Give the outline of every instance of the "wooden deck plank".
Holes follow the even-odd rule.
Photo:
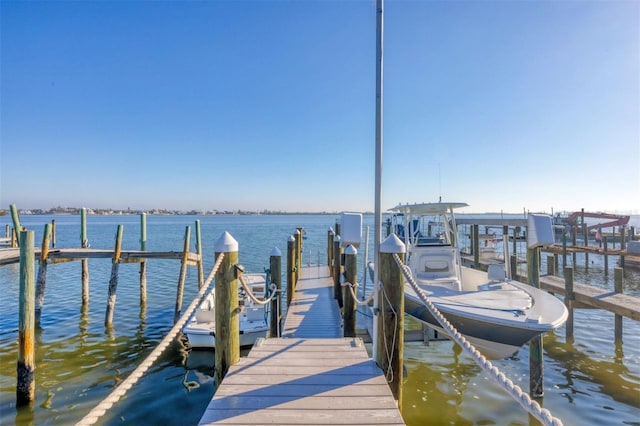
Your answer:
[[[253,426],[265,424],[292,425],[404,425],[403,421],[382,371],[369,356],[360,338],[343,338],[339,307],[333,296],[333,282],[326,268],[303,268],[303,270],[285,320],[283,338],[258,340],[248,355],[230,368],[200,421],[200,425],[219,424],[249,425]]]
[[[260,416],[257,420],[252,409],[234,410],[207,410],[203,419],[208,424],[225,424],[258,426],[259,425],[305,425],[309,426],[316,425],[405,425],[402,421],[398,419],[398,413],[397,409],[381,409],[372,414],[370,410],[363,409],[359,410],[349,410],[351,415],[345,417],[344,410],[325,409],[303,410],[260,410]]]

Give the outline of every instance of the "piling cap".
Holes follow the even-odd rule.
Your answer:
[[[346,255],[357,255],[357,249],[351,244],[345,248],[344,253]]]
[[[295,237],[292,235],[290,235],[288,239],[288,242],[295,242]]]
[[[406,253],[406,248],[403,242],[397,237],[395,233],[390,235],[381,243],[380,248],[380,253]]]
[[[338,242],[342,240],[341,239],[340,235],[335,235],[333,240],[334,242]]]
[[[269,256],[276,257],[274,256],[281,257],[281,252],[278,247],[274,247],[271,252]]]
[[[225,231],[219,238],[216,242],[214,246],[214,251],[220,253],[237,252],[239,247],[238,243],[231,235],[228,231]]]
[[[329,227],[328,232],[332,234],[336,234],[335,233],[332,227]]]

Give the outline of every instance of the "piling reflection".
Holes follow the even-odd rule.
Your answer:
[[[639,406],[638,394],[640,396],[640,376],[634,374],[625,363],[623,347],[621,342],[615,342],[614,356],[608,359],[601,356],[597,357],[585,348],[572,342],[564,342],[560,340],[553,334],[547,334],[545,338],[545,356],[552,358],[563,367],[561,374],[565,379],[565,383],[556,383],[557,388],[565,389],[563,395],[568,401],[573,402],[573,396],[579,393],[584,393],[584,387],[576,383],[582,381],[592,383],[597,386],[597,392],[607,395],[615,401],[633,406]]]

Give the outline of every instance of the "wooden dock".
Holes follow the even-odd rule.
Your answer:
[[[285,322],[282,338],[259,339],[248,355],[230,368],[201,419],[199,425],[221,424],[249,425],[253,426],[269,424],[288,425],[370,424],[403,425],[403,420],[383,373],[369,356],[360,338],[343,338],[339,308],[333,297],[333,281],[326,266],[303,267]]]
[[[114,256],[114,249],[72,248],[64,248],[62,249],[49,249],[47,257],[49,263],[56,263],[81,260],[82,259],[111,258]],[[185,253],[177,251],[154,252],[138,250],[121,250],[119,260],[122,263],[142,262],[151,259],[174,259],[181,260]],[[0,266],[19,263],[20,259],[20,248],[2,248],[0,251]],[[197,253],[189,252],[187,255],[187,260],[192,263],[201,259]],[[41,248],[35,248],[34,253],[36,257],[40,256]]]

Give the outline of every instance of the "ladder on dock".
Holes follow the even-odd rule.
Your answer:
[[[265,424],[292,425],[367,424],[404,425],[399,409],[381,370],[369,356],[360,338],[342,338],[341,318],[338,305],[333,296],[333,281],[326,266],[304,267],[287,313],[282,338],[259,339],[248,355],[231,367],[213,397],[200,421],[199,425],[220,424],[249,425],[253,426]]]

